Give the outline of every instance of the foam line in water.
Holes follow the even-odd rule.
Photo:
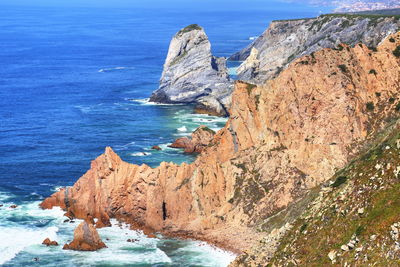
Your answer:
[[[135,152],[137,153],[132,153],[129,155],[136,157],[150,156],[152,154],[149,152]]]
[[[134,67],[116,67],[112,68],[104,68],[97,71],[100,73],[115,71],[120,70],[130,69],[134,69]]]

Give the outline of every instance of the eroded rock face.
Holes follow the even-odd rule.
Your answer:
[[[199,127],[192,133],[190,138],[188,137],[184,137],[178,138],[175,142],[170,145],[170,147],[175,148],[183,148],[185,153],[200,153],[209,145],[215,134],[215,132],[206,126],[203,125]]]
[[[64,245],[63,249],[69,250],[88,251],[94,251],[107,247],[100,238],[96,229],[93,225],[85,221],[84,221],[75,229],[74,234],[74,240],[70,243]]]
[[[230,97],[234,84],[230,81],[226,66],[226,59],[214,57],[211,53],[211,46],[207,36],[202,28],[197,25],[190,25],[180,30],[172,39],[164,66],[159,88],[151,96],[150,101],[162,103],[191,103],[198,104],[198,111],[220,115],[226,115],[230,104]]]
[[[90,170],[77,181],[75,185],[54,194],[40,204],[44,208],[59,206],[66,210],[68,215],[79,218],[100,218],[103,214],[166,233],[191,235],[197,238],[217,241],[238,250],[246,249],[261,236],[254,229],[261,226],[266,219],[302,197],[313,187],[325,181],[351,160],[394,118],[400,116],[396,108],[399,101],[400,59],[394,52],[400,44],[400,33],[389,37],[375,51],[362,44],[352,48],[345,45],[339,50],[325,49],[295,61],[275,79],[269,81],[264,85],[258,87],[238,81],[232,99],[231,115],[225,127],[216,134],[194,163],[178,165],[164,162],[154,169],[144,164],[140,166],[123,162],[109,147],[105,153],[92,162]]]
[[[244,60],[238,71],[238,75],[239,79],[251,82],[257,84],[262,84],[267,80],[275,77],[294,60],[305,55],[308,55],[323,48],[334,48],[341,43],[345,43],[353,46],[360,42],[364,43],[367,47],[376,47],[384,38],[398,30],[400,26],[400,20],[394,17],[369,17],[362,16],[324,15],[317,18],[309,19],[282,21],[275,21],[271,23],[267,30],[250,45],[241,51],[230,57],[234,60]]]

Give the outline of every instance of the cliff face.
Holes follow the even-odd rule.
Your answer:
[[[164,66],[159,88],[151,96],[150,101],[164,103],[194,103],[199,105],[198,109],[207,112],[220,115],[227,115],[227,110],[230,104],[230,95],[233,89],[233,85],[229,78],[226,66],[226,59],[214,57],[211,53],[211,46],[207,36],[202,28],[197,25],[191,25],[180,30],[172,39]]]
[[[299,203],[269,219],[266,223],[272,230],[251,249],[237,258],[230,266],[264,266],[268,263],[272,266],[382,266],[398,266],[400,255],[400,216],[399,212],[400,196],[400,121],[398,120],[383,132],[371,149],[337,172],[330,181],[314,189]]]
[[[288,64],[299,57],[310,54],[323,48],[335,48],[338,44],[343,43],[353,46],[361,41],[369,47],[376,47],[386,36],[397,31],[400,27],[400,21],[399,17],[393,17],[362,15],[324,15],[314,19],[293,20],[285,21],[275,21],[271,23],[268,29],[249,46],[241,51],[231,56],[231,60],[245,60],[238,71],[238,75],[239,79],[249,81],[253,83],[260,84],[274,77],[283,69],[287,68]]]
[[[211,142],[194,163],[178,165],[164,162],[158,167],[153,169],[145,165],[138,166],[124,162],[108,147],[103,155],[92,162],[91,168],[75,185],[54,194],[40,204],[44,209],[60,205],[71,216],[80,218],[95,217],[107,222],[108,216],[128,220],[136,226],[143,226],[167,233],[192,235],[197,238],[220,241],[239,250],[246,249],[261,236],[255,230],[265,229],[264,221],[307,194],[311,188],[325,181],[362,151],[369,142],[394,118],[398,116],[398,98],[400,79],[400,57],[396,51],[400,49],[400,33],[387,39],[374,51],[361,44],[351,48],[345,45],[336,50],[324,49],[294,62],[276,78],[259,87],[237,81],[232,99],[231,114],[225,127],[216,134]]]

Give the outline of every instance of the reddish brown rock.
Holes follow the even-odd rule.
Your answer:
[[[189,137],[182,137],[177,139],[170,145],[169,146],[169,147],[174,148],[185,148],[189,146],[191,146],[191,141]]]
[[[18,207],[18,206],[14,204],[9,207],[10,208],[14,209]]]
[[[161,151],[162,150],[160,146],[156,145],[154,147],[153,145],[151,149]]]
[[[400,43],[400,33],[389,37],[395,42],[386,40],[374,52],[363,45],[358,45],[353,48],[344,45],[342,50],[325,49],[295,61],[275,79],[267,82],[264,86],[258,87],[237,81],[232,98],[231,115],[225,127],[217,133],[192,164],[176,164],[163,162],[156,169],[145,165],[140,166],[124,162],[108,146],[102,155],[92,162],[90,170],[77,181],[74,186],[60,191],[43,201],[40,207],[47,208],[60,205],[71,216],[84,219],[89,215],[99,219],[105,212],[109,217],[127,221],[136,227],[145,227],[168,234],[194,237],[211,241],[239,250],[246,249],[262,237],[262,233],[253,230],[269,218],[306,194],[313,187],[329,179],[335,172],[357,156],[379,133],[392,119],[399,116],[397,109],[400,79],[400,59],[392,53]]]
[[[58,246],[58,243],[56,241],[52,241],[48,238],[46,238],[42,243],[43,245],[50,246]]]
[[[102,248],[107,248],[100,238],[96,229],[93,225],[88,223],[89,222],[84,221],[75,229],[74,234],[74,240],[70,243],[64,245],[63,249],[67,250],[90,251],[94,251],[98,250]]]
[[[110,219],[108,215],[106,213],[102,213],[98,219],[95,225],[96,227],[97,228],[110,227],[111,225]]]
[[[209,145],[213,138],[215,134],[215,132],[207,127],[205,126],[200,126],[192,133],[190,138],[188,137],[183,137],[179,138],[172,144],[168,147],[177,148],[183,148],[185,153],[200,153]]]

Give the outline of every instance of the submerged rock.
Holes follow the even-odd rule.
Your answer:
[[[194,24],[181,29],[173,38],[170,44],[161,79],[159,89],[154,92],[149,101],[163,103],[191,103],[199,105],[198,110],[209,113],[225,116],[230,105],[230,96],[233,89],[233,84],[230,80],[226,66],[226,59],[216,57],[211,54],[211,46],[207,36],[203,29],[198,25]]]
[[[102,248],[107,248],[100,238],[96,229],[93,225],[88,223],[84,221],[75,229],[74,234],[74,240],[70,243],[64,245],[63,249],[67,250],[90,251],[94,251],[98,250]]]
[[[52,241],[48,238],[46,238],[42,243],[43,245],[50,246],[58,246],[58,243],[56,241]]]
[[[156,145],[154,146],[152,146],[151,149],[160,151],[161,150],[162,150],[160,146]]]

